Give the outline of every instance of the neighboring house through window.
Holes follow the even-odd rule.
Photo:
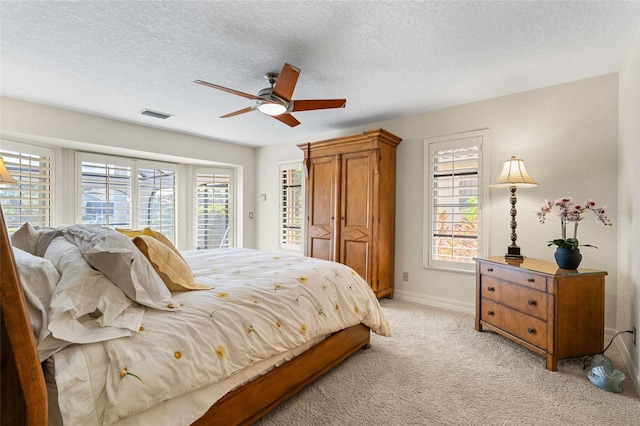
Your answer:
[[[280,176],[280,214],[279,241],[281,249],[298,251],[301,252],[303,245],[303,202],[304,197],[303,184],[304,180],[301,161],[283,162],[279,166]]]
[[[482,240],[482,181],[483,150],[488,142],[488,130],[483,130],[425,140],[425,174],[424,263],[425,267],[465,271],[471,271],[475,268],[473,259],[483,253]]]

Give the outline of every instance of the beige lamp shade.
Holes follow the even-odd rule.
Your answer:
[[[513,156],[509,160],[505,161],[503,167],[502,171],[495,183],[495,184],[489,186],[496,188],[516,186],[517,187],[534,187],[539,185],[528,173],[524,165],[524,161]]]
[[[4,161],[2,157],[0,157],[0,184],[17,184],[18,182],[11,176],[6,167]]]

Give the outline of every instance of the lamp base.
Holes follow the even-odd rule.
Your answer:
[[[508,247],[508,251],[505,255],[506,260],[507,259],[514,259],[523,260],[524,256],[520,254],[520,247],[518,246],[513,245]]]

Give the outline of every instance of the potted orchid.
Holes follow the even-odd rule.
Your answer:
[[[579,246],[592,247],[597,248],[596,246],[585,244],[579,244],[577,237],[577,231],[579,222],[583,220],[586,213],[590,211],[596,215],[596,221],[602,223],[606,226],[611,226],[611,223],[606,214],[606,206],[598,208],[592,200],[587,201],[584,205],[574,203],[572,198],[566,197],[551,202],[547,199],[536,213],[541,223],[545,223],[546,215],[552,211],[553,207],[559,207],[558,215],[561,221],[561,238],[552,240],[548,242],[548,246],[555,245],[558,247],[555,254],[556,260],[559,266],[564,269],[575,269],[579,264],[582,257],[579,251]],[[573,237],[567,237],[567,227],[573,224]],[[566,257],[570,260],[567,262],[563,261]]]

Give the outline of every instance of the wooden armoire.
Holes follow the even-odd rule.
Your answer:
[[[385,297],[392,298],[394,289],[395,188],[396,164],[396,148],[402,139],[382,129],[377,129],[350,136],[297,145],[304,151],[304,164],[306,173],[305,212],[306,218],[304,250],[307,256],[340,262],[349,266],[367,281],[378,298]]]

